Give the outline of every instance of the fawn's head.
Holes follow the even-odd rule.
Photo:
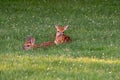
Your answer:
[[[57,31],[56,35],[57,37],[64,34],[64,31],[67,30],[68,26],[68,25],[63,27],[61,26],[56,25],[55,27]]]
[[[23,47],[24,50],[28,50],[34,47],[35,43],[35,38],[31,38],[33,37],[28,36],[25,43]]]

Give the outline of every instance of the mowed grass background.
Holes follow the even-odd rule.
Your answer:
[[[120,80],[120,0],[0,0],[0,80]],[[69,29],[64,32],[72,38],[72,42],[68,44],[62,44],[47,48],[40,48],[32,50],[27,51],[23,51],[22,48],[28,34],[36,38],[36,43],[40,43],[48,41],[54,41],[54,38],[50,37],[55,35],[56,32],[54,27],[56,24],[61,25],[69,25]]]

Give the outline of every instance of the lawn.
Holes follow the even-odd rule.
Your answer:
[[[0,80],[120,80],[120,24],[120,0],[4,0],[0,0]],[[55,28],[55,24],[64,26],[65,25],[69,25],[68,30],[65,31],[65,34],[69,35],[72,39],[72,42],[68,44],[62,44],[46,48],[39,48],[31,50],[25,51],[22,48],[27,36],[30,35],[36,38],[36,44],[48,41],[54,41],[55,33],[56,33]]]

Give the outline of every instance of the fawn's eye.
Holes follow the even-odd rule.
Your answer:
[[[28,48],[30,45],[27,45]]]
[[[59,32],[58,30],[57,32]]]

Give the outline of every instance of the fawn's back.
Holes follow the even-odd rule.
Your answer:
[[[56,34],[55,42],[54,40],[55,44],[57,44],[66,43],[71,41],[71,38],[63,33],[65,32],[63,31],[67,30],[68,26],[63,26],[65,27],[59,26],[58,25],[56,26],[55,27],[57,31]]]

